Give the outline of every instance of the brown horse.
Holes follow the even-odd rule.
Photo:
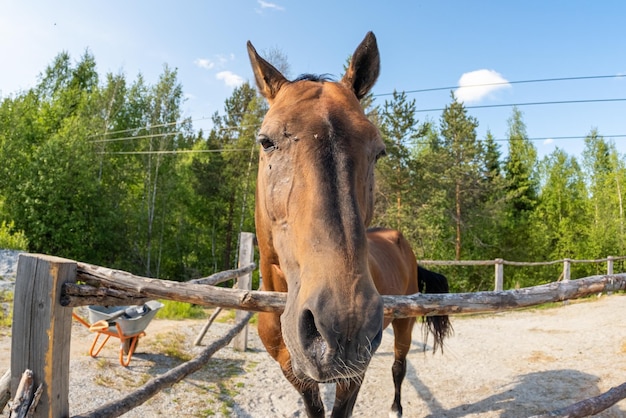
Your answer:
[[[368,234],[366,230],[372,219],[374,196],[374,163],[386,150],[378,130],[366,117],[359,102],[372,88],[379,74],[379,56],[375,36],[369,32],[353,55],[345,75],[338,83],[322,77],[305,75],[291,82],[259,55],[249,42],[248,50],[258,89],[270,105],[257,138],[262,150],[259,161],[255,218],[264,291],[288,292],[284,313],[259,313],[259,334],[269,354],[278,361],[285,376],[302,395],[309,417],[324,417],[324,408],[318,386],[320,382],[337,382],[332,417],[345,417],[351,415],[366,369],[381,340],[383,327],[390,321],[384,320],[381,293],[394,294],[418,292],[417,269],[414,256],[405,240],[396,232],[377,230]],[[404,375],[404,359],[408,350],[414,318],[393,320],[396,342],[393,376],[396,387],[395,413],[401,414],[399,387]],[[447,319],[440,318],[435,340],[439,345],[448,330]],[[426,291],[439,288],[427,284]]]

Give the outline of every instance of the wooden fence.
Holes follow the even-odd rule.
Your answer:
[[[221,288],[210,285],[252,270],[249,265],[236,271],[224,272],[188,283],[183,283],[136,276],[129,273],[45,255],[23,254],[19,259],[14,301],[10,386],[12,395],[17,392],[23,370],[32,370],[33,387],[41,387],[39,406],[32,416],[57,418],[70,416],[68,398],[72,307],[88,305],[128,305],[156,298],[175,300],[206,306],[217,306],[247,311],[283,311],[287,295],[281,293]],[[450,294],[419,294],[407,296],[383,296],[386,317],[402,317],[426,315],[504,311],[549,302],[578,298],[606,291],[626,290],[626,274],[613,274],[559,282],[528,288],[505,291]],[[201,367],[216,350],[226,345],[243,327],[250,317],[248,312],[225,338],[206,348],[199,357],[157,378],[161,383],[149,382],[122,400],[103,406],[87,416],[114,417],[126,412],[146,400],[164,386],[170,386]],[[241,239],[250,247],[247,254],[252,254],[252,239]],[[244,264],[248,255],[240,256],[240,264]]]
[[[568,281],[571,279],[571,265],[578,263],[590,263],[597,264],[606,262],[607,266],[607,275],[614,275],[614,265],[615,261],[626,259],[626,256],[618,257],[608,256],[608,258],[587,260],[579,260],[567,258],[560,260],[541,262],[524,262],[510,261],[499,258],[494,260],[461,260],[457,261],[429,260],[419,260],[419,264],[426,265],[453,266],[482,266],[495,265],[494,291],[503,291],[504,275],[504,265],[521,267],[524,266],[529,266],[533,267],[563,264],[563,268],[561,276],[559,280]]]

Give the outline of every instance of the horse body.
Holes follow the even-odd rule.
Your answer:
[[[376,287],[380,294],[389,295],[410,295],[418,292],[439,293],[448,293],[449,289],[445,276],[428,270],[418,265],[415,256],[409,243],[399,231],[382,228],[368,229],[367,236],[369,247],[369,265]],[[392,374],[395,392],[390,417],[402,417],[401,394],[401,386],[406,373],[406,358],[411,346],[412,338],[412,330],[416,321],[415,317],[405,318],[385,319],[384,329],[391,323],[394,333],[394,362],[392,368]],[[434,336],[433,352],[443,346],[443,340],[451,331],[449,320],[447,316],[431,316],[425,318],[426,324],[425,340],[429,330]]]
[[[379,71],[379,58],[375,37],[370,32],[354,53],[346,73],[339,83],[310,75],[290,82],[248,44],[248,51],[258,88],[270,105],[258,135],[261,148],[256,196],[255,218],[264,290],[287,292],[287,301],[284,313],[260,313],[258,327],[260,336],[268,352],[278,361],[285,376],[301,394],[310,417],[324,417],[324,409],[318,386],[321,381],[338,383],[332,417],[350,416],[366,369],[381,340],[384,323],[381,293],[394,294],[416,293],[418,289],[416,259],[403,237],[383,230],[367,231],[373,212],[374,164],[386,149],[377,129],[365,116],[359,101],[373,86]],[[396,384],[397,410],[401,410],[399,403],[399,384],[404,376],[403,361],[410,345],[414,317],[392,321],[396,338],[396,362],[393,373]]]

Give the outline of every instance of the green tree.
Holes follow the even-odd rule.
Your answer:
[[[504,166],[505,175],[508,184],[507,189],[509,194],[508,198],[511,203],[514,218],[524,217],[524,214],[532,211],[537,202],[538,184],[536,177],[537,152],[534,146],[528,138],[522,112],[514,106],[512,115],[508,122],[509,127],[508,134],[509,153]]]
[[[258,158],[258,146],[256,142],[256,136],[266,109],[264,102],[249,83],[245,83],[235,89],[232,94],[226,101],[223,115],[216,113],[213,117],[214,127],[209,134],[205,145],[208,150],[220,151],[195,158],[191,166],[195,177],[194,188],[204,203],[206,211],[197,215],[201,221],[211,226],[210,235],[212,239],[212,257],[216,269],[225,269],[232,268],[236,260],[238,235],[243,230],[254,231],[254,192],[256,185],[256,162]]]
[[[414,216],[416,206],[415,195],[420,182],[419,168],[413,154],[413,149],[418,138],[424,135],[426,129],[424,125],[420,125],[416,117],[416,109],[415,100],[408,100],[404,92],[400,93],[394,91],[392,99],[384,103],[380,115],[380,130],[386,146],[386,157],[380,160],[377,165],[377,187],[376,210],[374,222],[397,229],[409,235],[411,220]]]
[[[129,100],[131,109],[130,115],[135,115],[134,125],[139,127],[136,132],[137,148],[142,151],[138,159],[138,166],[140,183],[135,184],[134,207],[132,211],[135,215],[135,229],[131,233],[137,259],[143,266],[145,276],[169,276],[161,273],[161,266],[164,261],[165,240],[172,236],[168,229],[172,226],[170,215],[175,212],[171,209],[176,203],[171,198],[178,184],[175,166],[174,152],[186,146],[186,136],[191,136],[191,123],[189,119],[182,119],[182,105],[184,100],[182,87],[177,78],[177,71],[171,69],[166,65],[156,85],[146,86],[141,76],[131,88]],[[167,260],[167,264],[177,264],[171,260]]]
[[[476,129],[479,123],[475,118],[468,115],[463,103],[457,101],[452,93],[452,103],[444,109],[440,123],[440,131],[442,146],[448,165],[444,170],[442,180],[447,183],[448,197],[452,207],[452,218],[455,232],[454,237],[455,259],[460,260],[462,255],[463,241],[462,237],[466,233],[471,233],[471,223],[472,211],[481,200],[483,173],[482,168],[484,164],[483,156],[484,152],[481,143],[477,140]]]
[[[88,52],[73,66],[67,53],[58,55],[42,76],[40,83],[33,89],[3,102],[0,119],[4,133],[0,141],[1,157],[4,164],[0,173],[0,192],[5,198],[3,211],[8,219],[15,222],[16,228],[25,232],[29,242],[29,250],[48,253],[88,261],[97,261],[101,253],[108,254],[110,247],[106,236],[112,220],[107,201],[102,201],[93,162],[95,158],[91,145],[86,139],[93,133],[96,110],[93,98],[98,92],[98,78],[93,57]]]
[[[519,109],[514,107],[511,116],[508,121],[508,154],[503,167],[505,187],[504,208],[501,220],[502,227],[501,252],[500,257],[513,261],[545,260],[546,254],[539,250],[540,243],[533,243],[533,239],[538,239],[538,234],[534,233],[531,218],[539,201],[539,184],[537,170],[537,152],[535,147],[528,137],[522,113]],[[528,283],[537,270],[517,269],[508,269],[505,279],[505,287],[510,288],[520,283]]]
[[[586,251],[585,257],[599,258],[614,254],[623,254],[624,248],[624,221],[623,204],[624,164],[616,150],[614,144],[607,142],[594,128],[585,139],[585,148],[582,155],[586,176],[586,181],[589,186],[590,214],[590,234],[589,241],[585,247]]]
[[[584,251],[584,247],[588,241],[587,212],[587,192],[583,174],[576,158],[568,156],[563,150],[557,149],[541,162],[542,184],[540,202],[533,214],[533,230],[539,233],[538,238],[534,240],[535,245],[541,241],[540,249],[552,260],[563,258],[575,258]],[[552,281],[556,278],[552,277],[546,281]]]

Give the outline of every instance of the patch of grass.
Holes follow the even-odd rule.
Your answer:
[[[185,342],[186,338],[183,334],[175,332],[169,332],[165,333],[162,333],[155,335],[154,340],[150,345],[157,351],[170,357],[184,361],[189,361],[192,357],[189,353],[185,351]]]
[[[218,398],[222,404],[220,408],[223,415],[228,416],[230,413],[234,404],[234,398],[238,392],[227,385],[219,381],[218,385],[219,389],[219,393]]]
[[[13,291],[5,290],[0,291],[0,327],[11,327],[12,323],[13,305]]]
[[[111,362],[107,359],[103,358],[99,358],[96,363],[96,368],[103,370],[109,369],[111,366]]]
[[[221,323],[231,323],[235,322],[236,310],[228,310],[226,311],[222,311],[222,313],[220,314],[216,320],[216,322]],[[256,326],[258,323],[258,314],[254,314],[251,319],[250,318],[249,324]]]
[[[201,306],[188,303],[168,300],[160,300],[164,305],[157,313],[156,318],[163,319],[183,320],[184,319],[201,319],[206,317],[206,312]]]
[[[195,415],[197,417],[202,418],[215,416],[216,414],[215,410],[209,408],[197,412]]]
[[[259,362],[255,361],[249,361],[247,366],[246,368],[246,372],[251,372],[258,366]]]
[[[234,310],[228,310],[226,311],[222,311],[220,315],[217,317],[216,322],[221,323],[230,323],[234,321],[235,319],[236,311]]]
[[[97,375],[99,376],[94,377],[93,382],[94,380],[94,383],[100,386],[108,387],[109,388],[116,387],[116,381],[112,378],[109,376],[102,374]]]

